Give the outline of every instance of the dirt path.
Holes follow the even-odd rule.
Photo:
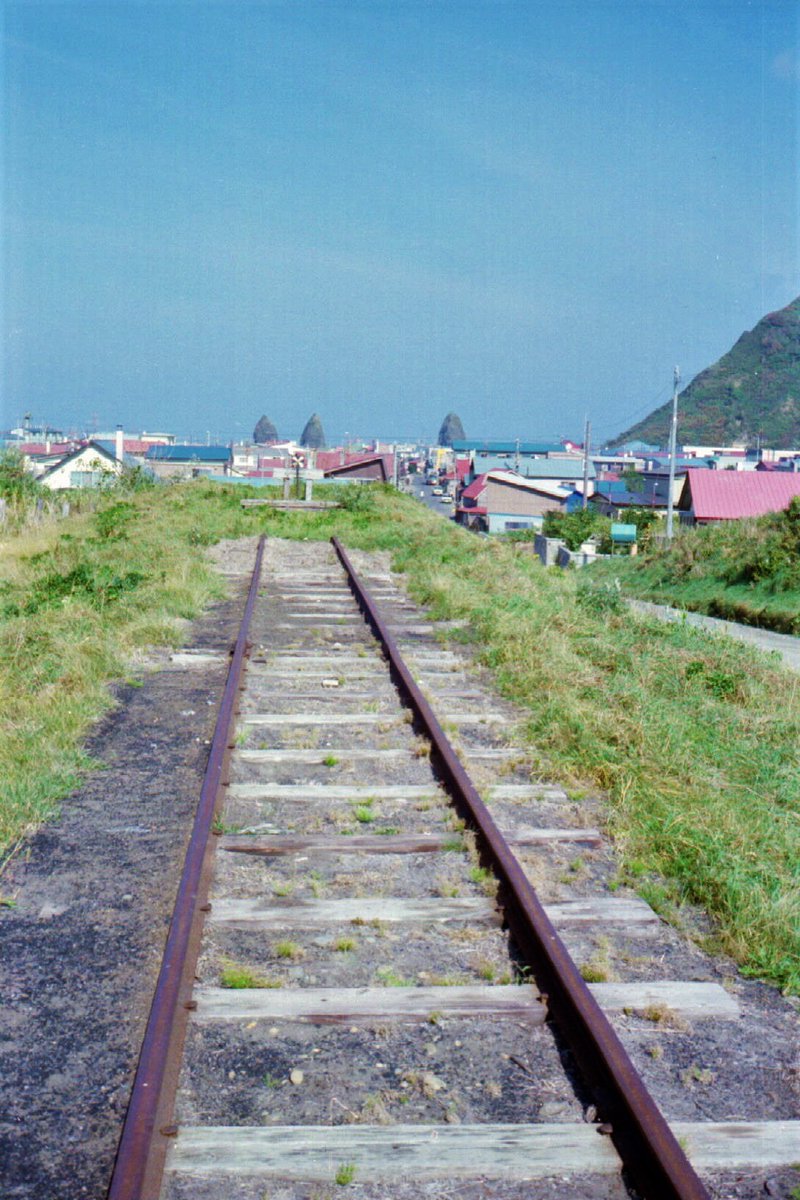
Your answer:
[[[4,872],[3,892],[15,905],[0,911],[0,1006],[0,1191],[6,1200],[98,1200],[105,1195],[184,851],[242,603],[240,587],[234,583],[232,599],[216,607],[186,631],[186,645],[207,647],[214,655],[200,664],[143,673],[140,685],[116,688],[117,707],[96,727],[87,749],[104,768],[90,775],[80,789],[63,801],[60,818],[43,827]]]

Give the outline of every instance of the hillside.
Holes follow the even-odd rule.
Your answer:
[[[698,374],[679,396],[678,442],[725,445],[740,442],[786,448],[800,446],[800,297],[784,308],[766,316],[751,330],[742,334],[731,350],[710,367]],[[618,436],[616,444],[636,439],[664,446],[668,443],[672,400]]]

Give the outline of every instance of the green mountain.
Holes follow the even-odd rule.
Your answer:
[[[751,330],[742,334],[731,350],[712,366],[698,374],[680,395],[678,414],[678,444],[692,443],[722,445],[742,442],[780,448],[794,448],[800,445],[800,297],[784,308],[766,316]],[[668,443],[672,404],[671,400],[615,439],[616,444],[637,439],[664,447]]]

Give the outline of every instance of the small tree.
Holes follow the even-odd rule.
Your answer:
[[[16,448],[10,447],[0,452],[0,497],[9,500],[17,500],[25,498],[32,498],[42,494],[43,490],[32,474],[26,470],[23,456]]]
[[[602,543],[609,535],[611,523],[609,519],[600,515],[592,507],[568,513],[562,511],[545,513],[542,530],[545,536],[562,539],[570,550],[577,550],[589,537],[595,537]]]
[[[300,445],[313,449],[322,449],[325,445],[325,437],[323,427],[320,418],[315,412],[309,419],[306,424],[300,438]]]
[[[625,484],[628,491],[633,493],[640,492],[644,483],[644,477],[632,467],[628,467],[621,473],[620,478]]]
[[[440,428],[438,439],[438,445],[445,447],[451,447],[454,440],[463,440],[465,437],[463,426],[459,416],[453,412],[449,412],[444,419]]]
[[[646,548],[651,544],[653,531],[660,523],[660,516],[652,509],[640,507],[633,507],[625,510],[623,518],[624,522],[637,525],[637,541],[640,548]]]
[[[267,416],[262,415],[256,425],[253,434],[253,442],[257,444],[264,444],[269,442],[278,440],[278,434],[275,426]]]

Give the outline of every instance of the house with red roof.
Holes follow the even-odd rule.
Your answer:
[[[372,481],[391,482],[394,466],[394,456],[390,454],[381,454],[365,456],[353,456],[346,454],[344,463],[325,469],[324,479],[341,480]],[[319,453],[316,461],[319,468]]]
[[[471,459],[468,457],[456,457],[454,469],[457,483],[461,485],[469,475],[472,467]]]
[[[730,471],[688,469],[678,504],[684,522],[699,525],[722,520],[736,520],[785,510],[795,496],[800,496],[800,474],[793,472]]]

